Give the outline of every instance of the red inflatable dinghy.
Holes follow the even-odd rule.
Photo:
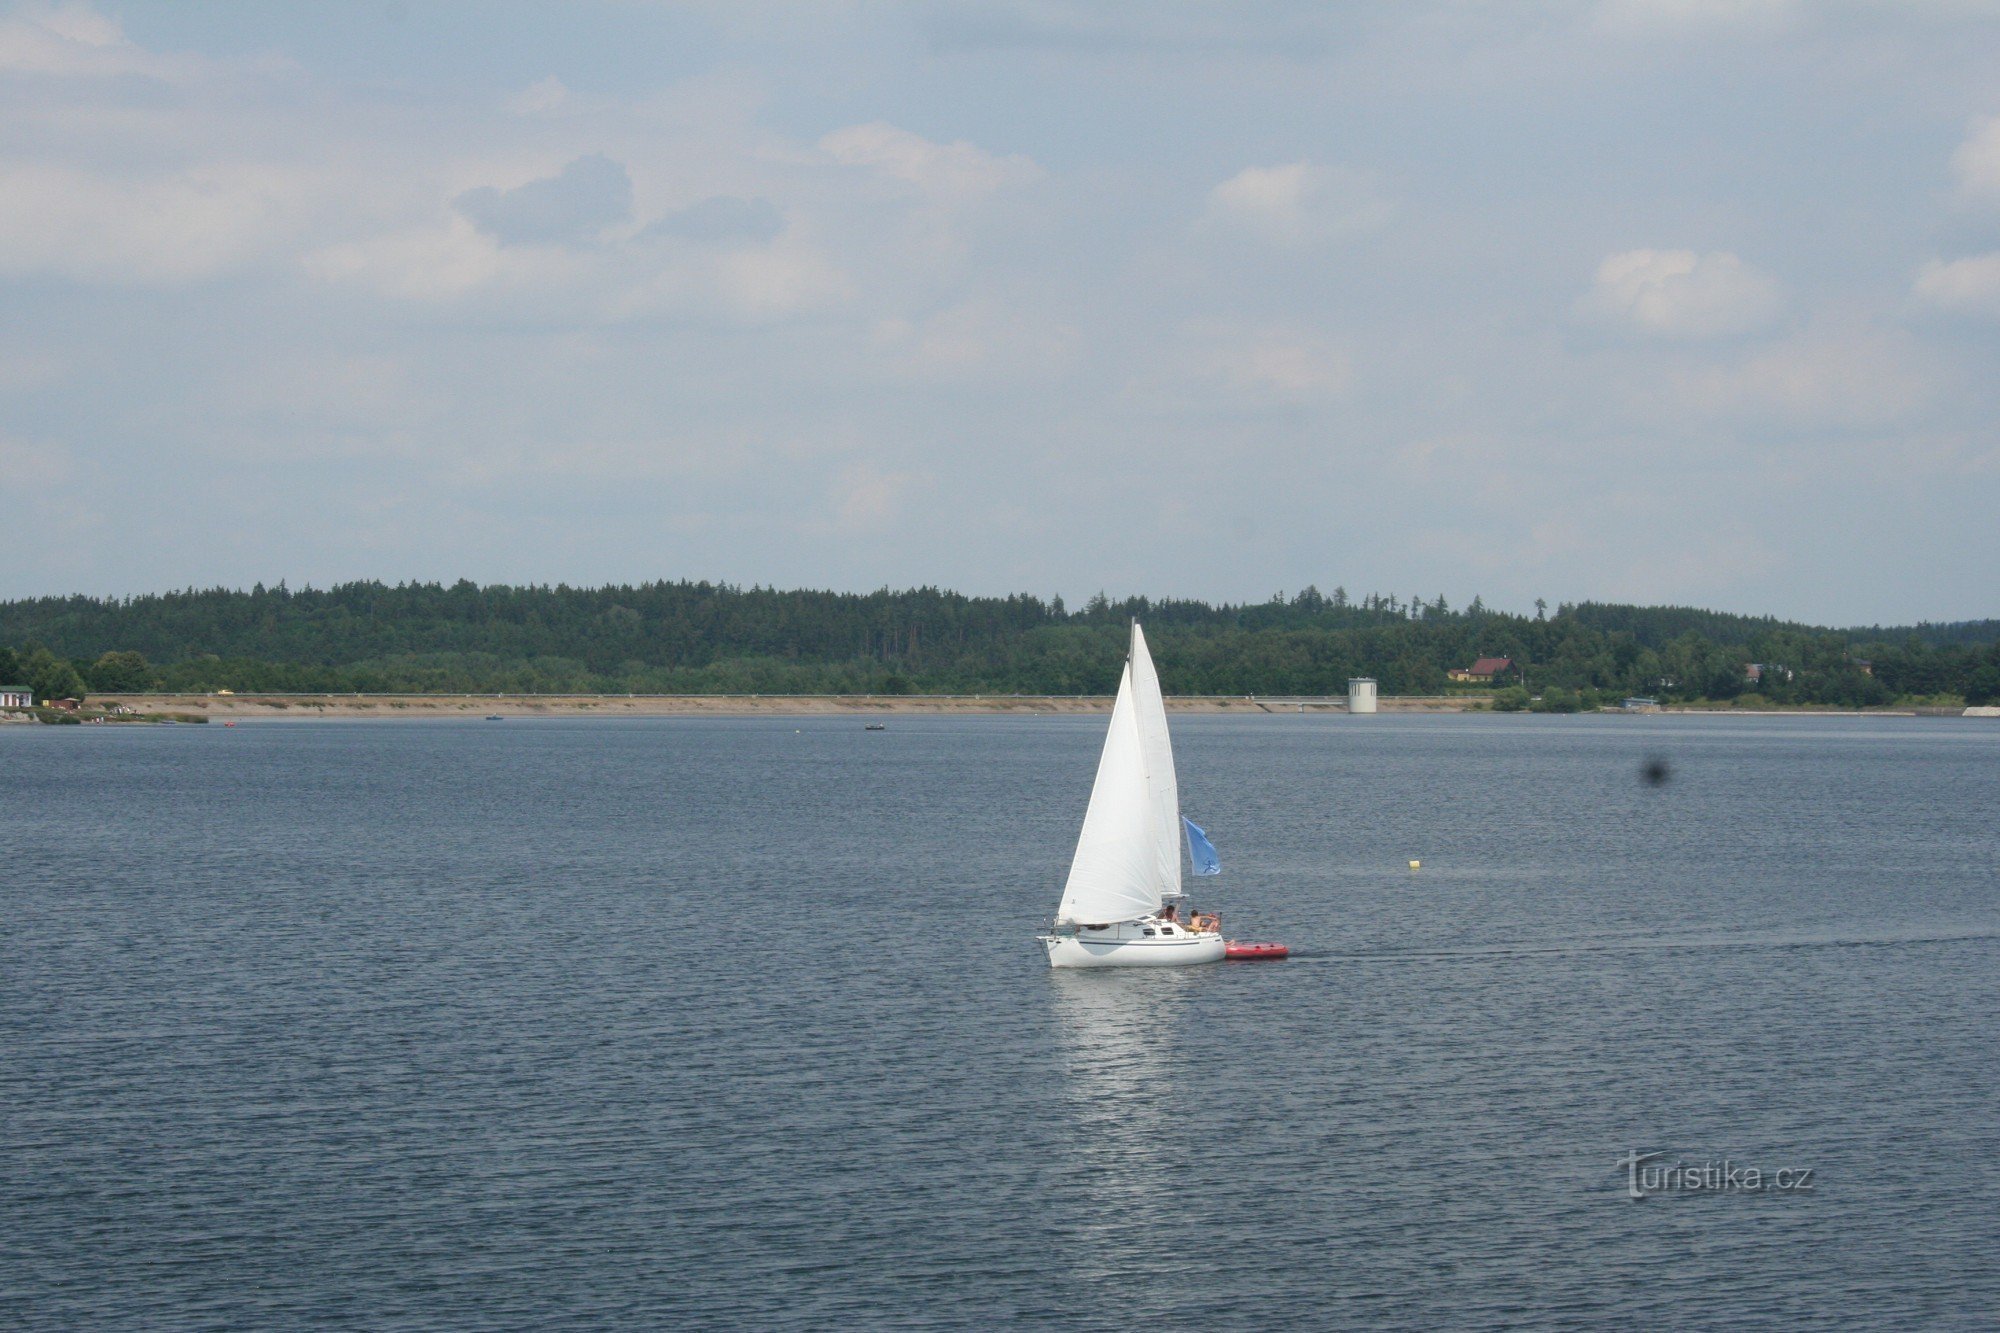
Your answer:
[[[1263,942],[1241,942],[1232,940],[1225,943],[1225,960],[1279,960],[1288,957],[1289,949],[1284,944]]]

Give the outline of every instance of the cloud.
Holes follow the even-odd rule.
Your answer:
[[[1933,261],[1925,265],[1916,279],[1914,290],[1918,299],[1941,309],[1965,313],[2000,316],[2000,251],[1953,261]]]
[[[668,244],[636,244],[592,257],[588,271],[572,280],[595,291],[589,318],[603,323],[656,318],[690,318],[745,325],[766,324],[839,306],[853,295],[854,287],[847,273],[820,250],[800,237],[782,236],[771,244],[723,244],[694,247]]]
[[[1168,408],[1209,407],[1231,410],[1305,407],[1337,400],[1347,392],[1352,379],[1351,362],[1343,350],[1318,332],[1290,325],[1241,323],[1233,321],[1190,321],[1179,327],[1177,341],[1162,355],[1160,369],[1129,386],[1126,396],[1137,404]]]
[[[320,186],[309,173],[252,164],[219,163],[183,171],[123,178],[48,165],[0,164],[0,274],[51,274],[88,283],[173,285],[201,280],[264,258],[294,231]]]
[[[530,116],[548,113],[562,106],[570,98],[569,90],[558,77],[551,75],[532,84],[509,101],[509,108],[519,115]]]
[[[102,76],[152,72],[153,61],[126,39],[118,23],[79,3],[48,7],[29,7],[0,22],[0,71],[63,76]]]
[[[1622,325],[1641,333],[1670,338],[1696,339],[1747,333],[1770,325],[1783,304],[1779,286],[1773,279],[1728,252],[1700,255],[1688,250],[1659,251],[1644,249],[1613,254],[1600,263],[1592,289],[1579,304],[1580,313],[1600,321]]]
[[[725,255],[713,266],[715,307],[731,318],[761,320],[791,315],[835,305],[852,295],[852,286],[846,274],[816,250],[802,243],[738,249]]]
[[[1083,339],[1075,328],[993,300],[971,299],[917,322],[898,317],[883,321],[875,328],[875,344],[898,359],[900,367],[932,379],[1021,381],[1053,378],[1077,367]]]
[[[573,160],[555,176],[532,181],[510,190],[482,187],[464,192],[454,200],[454,206],[474,224],[506,245],[588,241],[631,215],[633,184],[624,166],[598,153]]]
[[[1872,328],[1831,326],[1814,329],[1750,356],[1737,366],[1692,373],[1682,379],[1681,394],[1699,408],[1715,414],[1776,421],[1795,426],[1834,428],[1875,428],[1905,421],[1930,403],[1938,376],[1914,340],[1905,332]]]
[[[1211,189],[1203,221],[1206,227],[1215,231],[1245,234],[1269,243],[1293,246],[1363,234],[1383,227],[1393,215],[1393,203],[1363,174],[1342,168],[1320,166],[1304,161],[1274,166],[1247,168]]]
[[[642,236],[669,236],[704,242],[743,240],[766,243],[775,238],[783,228],[784,218],[780,210],[767,199],[747,199],[731,196],[715,196],[664,216],[643,229]]]
[[[908,495],[926,480],[921,474],[908,471],[892,471],[864,462],[844,470],[834,483],[829,496],[839,531],[855,533],[879,530],[899,514]]]
[[[2000,201],[2000,116],[1978,120],[1967,138],[1954,153],[1951,162],[1952,168],[1962,190],[1969,195]]]
[[[418,304],[456,307],[467,316],[483,312],[580,328],[662,318],[761,323],[834,306],[851,296],[854,286],[844,271],[804,237],[780,234],[767,243],[718,225],[697,242],[656,225],[633,237],[584,247],[508,243],[455,212],[439,220],[322,247],[304,257],[305,271],[319,283]],[[739,223],[762,223],[763,210],[752,208]]]
[[[946,49],[1062,51],[1108,58],[1144,53],[1200,55],[1263,54],[1310,60],[1325,54],[1341,35],[1364,24],[1369,16],[1337,7],[1264,3],[1229,5],[1173,3],[1110,4],[1097,0],[936,0],[916,8],[917,23],[936,46]]]
[[[1324,339],[1292,329],[1266,328],[1254,330],[1217,330],[1212,333],[1213,342],[1197,360],[1210,378],[1236,394],[1271,402],[1298,403],[1337,396],[1345,390],[1352,375],[1347,357]]]
[[[462,297],[496,280],[506,261],[497,242],[463,218],[454,218],[442,227],[407,231],[326,247],[308,254],[303,261],[308,275],[327,285],[359,287],[399,299],[418,301],[441,301]]]
[[[1634,37],[1721,35],[1770,36],[1792,31],[1806,15],[1802,0],[1603,0],[1592,12],[1592,24],[1601,31]]]
[[[842,165],[869,168],[885,176],[914,184],[931,194],[947,196],[974,196],[1040,181],[1046,173],[1032,158],[1022,155],[995,155],[963,140],[943,145],[880,121],[837,130],[820,140],[820,148]]]

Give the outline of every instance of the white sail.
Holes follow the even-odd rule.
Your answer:
[[[1171,897],[1182,894],[1182,836],[1177,781],[1161,687],[1140,626],[1136,620],[1132,625],[1129,664],[1148,792],[1150,834],[1153,848],[1155,881],[1161,894]]]
[[[1121,679],[1092,793],[1058,913],[1058,921],[1067,924],[1107,923],[1133,920],[1158,910],[1163,904],[1154,834],[1155,814],[1150,796],[1131,666],[1129,661]]]

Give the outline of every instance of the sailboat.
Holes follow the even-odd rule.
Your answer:
[[[1140,625],[1134,620],[1128,654],[1080,836],[1051,933],[1040,937],[1052,967],[1168,966],[1214,962],[1224,959],[1226,949],[1216,917],[1193,915],[1181,918],[1183,820],[1180,814],[1177,783],[1161,688]],[[1207,841],[1189,823],[1189,848],[1206,852],[1201,870],[1210,874],[1217,867]]]

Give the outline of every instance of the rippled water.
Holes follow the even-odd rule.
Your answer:
[[[0,1325],[49,1327],[985,1324],[1436,1327],[1505,1324],[1989,1326],[2000,1307],[2000,726],[1957,720],[1385,717],[1176,718],[1186,808],[1219,844],[1227,872],[1209,893],[1233,934],[1291,942],[1290,963],[1052,975],[1031,936],[1053,907],[1090,783],[1101,719],[903,719],[874,734],[850,720],[430,722],[0,730]],[[1629,1198],[1621,1155],[1812,1169],[1812,1190]],[[1640,780],[1648,756],[1672,765],[1664,786]]]

